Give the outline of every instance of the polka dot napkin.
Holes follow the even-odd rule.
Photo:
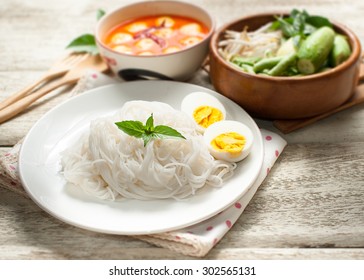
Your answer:
[[[190,256],[203,257],[218,243],[234,224],[240,216],[269,172],[286,145],[286,141],[276,134],[263,129],[261,130],[264,146],[264,161],[262,169],[256,181],[246,194],[233,205],[217,215],[207,220],[195,225],[179,230],[157,234],[145,235],[138,235],[134,237],[155,245],[169,249]],[[21,184],[18,176],[17,165],[18,156],[21,145],[21,141],[9,151],[4,154],[0,155],[0,186],[1,186],[25,196],[27,195]],[[72,95],[81,93],[92,88],[116,82],[115,80],[103,74],[89,70],[85,75],[78,83],[72,92]]]

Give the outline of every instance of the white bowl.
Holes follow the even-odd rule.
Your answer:
[[[102,17],[97,24],[95,35],[100,54],[116,75],[125,80],[133,80],[143,78],[153,78],[184,81],[190,78],[200,67],[207,56],[209,51],[209,43],[215,28],[215,23],[209,13],[200,7],[188,3],[176,1],[149,1],[145,2],[140,2],[118,8]],[[209,29],[207,36],[199,43],[188,48],[174,53],[159,55],[143,56],[124,54],[114,51],[103,43],[106,36],[111,29],[125,21],[145,16],[153,16],[156,15],[168,15],[183,16],[198,20]]]

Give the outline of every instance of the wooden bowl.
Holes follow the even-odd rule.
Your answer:
[[[293,119],[310,117],[324,113],[339,106],[349,99],[353,94],[358,82],[361,52],[361,47],[360,42],[356,35],[346,27],[340,24],[334,23],[334,28],[336,32],[343,34],[347,37],[352,49],[352,54],[345,62],[334,68],[328,71],[316,74],[300,77],[273,77],[262,75],[249,74],[241,71],[222,58],[218,52],[218,42],[223,39],[225,30],[242,31],[247,25],[251,31],[256,29],[270,21],[274,20],[274,13],[268,14],[260,14],[249,16],[227,24],[219,29],[213,36],[210,43],[210,77],[213,85],[217,91],[236,102],[249,113],[255,117],[267,119]]]

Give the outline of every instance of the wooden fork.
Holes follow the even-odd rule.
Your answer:
[[[34,89],[38,86],[55,78],[59,77],[63,75],[78,63],[87,58],[88,54],[83,53],[81,54],[70,54],[60,59],[54,63],[51,67],[44,75],[34,82],[25,88],[13,95],[0,102],[0,110],[19,100],[30,93]]]
[[[101,72],[107,71],[108,67],[99,55],[91,55],[79,63],[62,77],[52,83],[51,83],[28,95],[14,103],[1,110],[0,111],[0,124],[6,121],[15,116],[26,109],[26,108],[37,100],[53,90],[65,85],[69,85],[74,84],[81,78],[87,69],[92,69]]]

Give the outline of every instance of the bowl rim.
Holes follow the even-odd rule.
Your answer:
[[[200,6],[194,4],[176,0],[177,1],[159,0],[155,0],[153,1],[141,1],[130,4],[119,6],[115,8],[111,11],[103,16],[97,23],[94,30],[95,38],[97,45],[102,47],[108,51],[117,55],[128,57],[140,58],[147,59],[152,59],[158,57],[167,57],[186,52],[190,50],[198,47],[207,41],[209,41],[215,32],[216,28],[216,22],[212,16],[207,10]],[[191,8],[198,10],[209,18],[211,25],[209,31],[206,35],[201,41],[196,44],[180,50],[171,53],[150,55],[143,56],[134,54],[130,54],[122,53],[116,51],[107,46],[101,39],[98,31],[101,25],[106,21],[108,17],[112,16],[117,13],[121,10],[134,6],[141,6],[146,3],[153,4],[163,4],[163,3],[184,5]],[[171,16],[174,13],[171,11]],[[130,19],[134,19],[131,16]]]
[[[264,80],[268,80],[273,82],[282,81],[302,81],[318,79],[324,77],[338,74],[350,67],[354,64],[358,62],[361,55],[361,45],[360,41],[355,33],[350,29],[344,25],[333,20],[329,19],[334,28],[344,32],[346,36],[350,37],[352,52],[349,58],[345,61],[339,65],[331,69],[326,71],[303,76],[273,76],[253,74],[242,71],[235,67],[230,63],[224,60],[218,51],[217,40],[223,33],[226,30],[230,27],[243,21],[248,20],[259,17],[272,17],[279,15],[288,16],[290,12],[262,12],[264,13],[259,13],[247,15],[226,23],[219,28],[213,35],[210,42],[210,53],[225,67],[229,69],[242,76],[249,78],[255,78]]]

